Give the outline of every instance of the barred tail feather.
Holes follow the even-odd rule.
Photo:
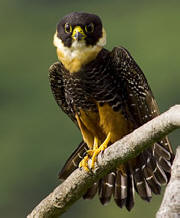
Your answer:
[[[98,182],[97,182],[93,184],[87,191],[83,196],[84,199],[91,199],[96,195],[98,188]]]
[[[109,202],[114,191],[114,184],[115,178],[115,174],[116,173],[112,172],[111,173],[107,175],[103,178],[100,180],[99,185],[99,196],[100,202],[104,205],[108,203]]]
[[[173,159],[174,156],[171,148],[167,138],[166,138],[159,142],[155,143],[153,146],[143,152],[135,159],[128,162],[128,165],[126,165],[126,175],[122,175],[120,171],[117,171],[115,181],[114,195],[114,199],[116,203],[119,207],[123,207],[125,205],[128,210],[131,210],[134,205],[134,188],[136,191],[143,200],[150,201],[152,197],[152,193],[156,194],[160,194],[161,190],[161,184],[166,184],[169,180],[170,172]]]
[[[127,176],[125,173],[123,176],[120,170],[117,170],[116,175],[115,182],[114,195],[114,199],[118,207],[119,206],[121,208],[125,205],[127,197]]]
[[[126,207],[129,212],[133,207],[134,205],[134,184],[133,175],[130,173],[128,173],[127,184],[127,192]]]
[[[134,189],[143,200],[150,201],[152,197],[152,193],[156,194],[160,194],[161,190],[161,185],[166,184],[169,180],[171,167],[174,156],[170,145],[167,138],[164,139],[156,143],[151,147],[142,152],[139,156],[129,161],[121,167],[110,173],[92,185],[83,196],[84,199],[92,199],[98,191],[100,201],[103,205],[107,204],[111,199],[112,195],[117,205],[121,208],[125,206],[129,212],[134,206]],[[82,159],[85,154],[86,154],[87,146],[83,141],[79,146],[73,153],[67,161],[64,166],[59,175],[59,179],[65,179],[77,168],[79,163]]]
[[[140,168],[136,168],[133,175],[134,179],[135,189],[139,195],[143,200],[150,201],[151,197],[152,197],[151,190],[148,185],[145,179],[144,178],[143,172]]]
[[[123,206],[127,206],[126,207],[129,211],[133,208],[134,204],[134,184],[133,177],[128,168],[127,167],[126,172],[122,172],[119,170],[117,170],[116,175],[115,181],[114,194],[114,199],[118,207],[119,206],[121,209]]]
[[[150,156],[149,158],[148,156],[147,163],[147,167],[151,169],[152,169],[154,177],[155,177],[157,181],[161,184],[166,184],[168,180],[166,175],[164,171],[159,165],[158,162],[154,156]]]
[[[151,169],[147,167],[143,169],[143,173],[146,181],[149,186],[150,187],[152,192],[155,194],[160,194],[161,190],[161,188],[160,184],[155,177],[153,173],[152,169]]]

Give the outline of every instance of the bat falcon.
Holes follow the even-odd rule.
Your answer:
[[[49,76],[50,84],[55,100],[60,107],[71,119],[77,126],[81,132],[82,136],[82,141],[69,158],[59,174],[59,178],[63,180],[67,178],[76,168],[81,167],[85,170],[90,170],[87,163],[91,158],[91,171],[96,163],[96,158],[99,153],[115,142],[150,120],[159,115],[158,107],[151,90],[142,71],[130,54],[124,47],[115,47],[110,51],[104,48],[106,41],[106,33],[99,16],[93,14],[81,12],[73,12],[62,18],[58,24],[54,36],[54,44],[57,48],[57,54],[59,61],[53,64],[49,70]],[[97,192],[101,203],[105,204],[109,202],[112,196],[117,204],[121,209],[124,205],[130,212],[134,205],[134,192],[136,191],[143,200],[150,201],[152,194],[160,194],[162,184],[166,184],[169,180],[172,161],[173,159],[173,152],[167,136],[145,150],[136,157],[123,164],[95,183],[87,191],[83,197],[86,199],[92,199]]]

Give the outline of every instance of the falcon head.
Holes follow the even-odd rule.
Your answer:
[[[94,46],[99,44],[100,46],[104,46],[105,44],[105,36],[101,20],[97,15],[87,13],[79,12],[74,12],[67,15],[61,19],[57,26],[55,37],[55,41],[57,39],[61,40],[64,46],[69,48],[73,47],[73,44],[80,44],[84,43],[87,47],[90,46]],[[54,41],[55,47],[59,45]]]
[[[63,17],[57,25],[56,32],[54,36],[54,44],[57,48],[57,54],[59,59],[63,64],[68,71],[72,72],[76,72],[80,70],[82,66],[95,59],[97,55],[106,43],[106,36],[105,31],[102,25],[101,19],[97,15],[81,12],[73,12]]]

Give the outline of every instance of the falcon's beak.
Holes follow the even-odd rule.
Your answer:
[[[73,31],[72,36],[73,39],[79,41],[86,38],[86,35],[83,30],[80,26],[76,26]]]

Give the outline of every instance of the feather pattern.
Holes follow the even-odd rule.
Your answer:
[[[103,205],[107,204],[110,200],[114,190],[114,188],[115,174],[116,173],[112,172],[111,173],[107,175],[103,178],[100,180],[99,185],[99,198],[101,202]]]
[[[114,111],[121,111],[124,117],[133,124],[133,129],[137,128],[155,117],[159,115],[159,110],[151,90],[143,73],[127,50],[122,47],[116,47],[110,52],[103,48],[94,60],[87,64],[78,72],[74,74],[70,74],[61,63],[56,63],[50,67],[50,82],[52,91],[57,103],[66,114],[77,124],[75,114],[79,114],[81,109],[94,111],[98,113],[97,103],[101,106],[107,104],[111,106]],[[124,171],[117,169],[107,175],[88,189],[83,198],[90,199],[98,192],[101,203],[104,204],[108,203],[113,195],[116,204],[120,207],[124,206],[130,211],[134,205],[134,189],[143,200],[150,201],[152,194],[160,194],[161,188],[161,184],[167,183],[169,179],[171,166],[174,157],[171,146],[167,137],[159,141],[152,146],[144,151],[137,157],[124,164]],[[58,176],[62,179],[66,179],[74,169],[76,169],[84,154],[88,147],[83,141],[69,158]],[[129,128],[129,133],[133,130]]]

